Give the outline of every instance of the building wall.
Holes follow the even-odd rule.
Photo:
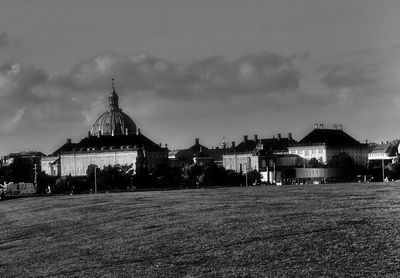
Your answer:
[[[52,156],[48,157],[42,157],[41,162],[41,170],[45,172],[48,175],[53,176],[57,176],[61,175],[61,172],[60,163],[58,163],[54,164],[55,161],[59,159],[59,156]]]
[[[129,150],[113,150],[98,152],[95,151],[87,152],[60,154],[61,176],[71,175],[72,176],[81,176],[86,175],[87,167],[92,164],[96,165],[100,168],[111,165],[132,165],[136,172],[138,166],[143,167],[146,165],[137,165],[137,159],[139,155],[139,150],[135,149]],[[155,152],[145,151],[143,163],[147,163],[147,170],[151,171],[156,168],[159,163],[165,163],[168,157],[168,152]]]
[[[327,149],[325,145],[317,145],[315,146],[299,146],[289,147],[289,154],[292,154],[297,155],[305,159],[310,160],[310,159],[314,158],[321,162],[325,164],[329,161]]]
[[[296,155],[283,155],[281,156],[277,156],[276,159],[276,167],[290,167],[303,166],[302,160],[303,159]]]
[[[86,175],[87,167],[92,164],[96,165],[100,168],[111,165],[128,165],[133,164],[134,169],[136,169],[136,161],[138,154],[138,150],[132,150],[130,151],[118,151],[96,152],[79,153],[61,154],[60,156],[61,172],[61,176],[65,176],[69,175],[74,176],[82,176]]]
[[[227,170],[233,170],[237,172],[244,172],[248,170],[254,169],[258,167],[258,163],[255,162],[254,157],[252,160],[252,154],[250,153],[245,153],[243,154],[235,154],[223,155],[223,167]]]
[[[391,160],[397,157],[395,156],[390,156],[386,153],[383,152],[379,153],[373,152],[375,153],[369,153],[368,156],[368,160]]]
[[[157,166],[158,164],[163,163],[167,163],[168,159],[168,153],[167,151],[163,152],[155,152],[145,151],[144,156],[146,157],[148,170],[154,170]]]
[[[368,147],[363,145],[358,147],[328,147],[324,145],[317,145],[315,146],[301,146],[289,147],[289,154],[295,154],[299,156],[308,160],[315,158],[322,163],[325,164],[334,156],[340,153],[345,153],[351,157],[357,165],[361,165],[365,166],[368,162]]]

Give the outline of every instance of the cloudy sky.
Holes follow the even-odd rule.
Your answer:
[[[342,124],[347,132],[359,140],[379,141],[400,138],[400,1],[396,0],[267,0],[211,0],[197,1],[193,0],[77,1],[27,1],[2,0],[0,16],[0,156],[13,151],[38,150],[48,154],[71,137],[75,142],[86,135],[92,124],[105,109],[112,78],[116,78],[116,90],[120,97],[120,106],[153,141],[167,143],[170,148],[189,147],[197,136],[207,147],[215,146],[225,137],[228,142],[241,140],[243,135],[265,137],[292,132],[295,139],[300,139],[312,129],[314,121],[327,125]]]

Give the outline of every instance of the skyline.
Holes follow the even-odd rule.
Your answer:
[[[345,131],[361,142],[378,142],[400,138],[397,127],[400,117],[400,38],[398,34],[400,1],[310,1],[211,1],[118,1],[112,4],[105,1],[34,1],[10,1],[6,0],[0,11],[0,139],[0,156],[13,151],[35,150],[50,153],[68,138],[78,141],[85,136],[93,123],[107,107],[107,97],[111,89],[111,79],[115,78],[121,107],[135,122],[145,135],[157,143],[168,144],[170,149],[189,147],[198,137],[205,146],[215,146],[225,137],[227,143],[240,141],[244,135],[264,137],[292,134],[298,141],[311,130],[315,122],[331,127],[335,124],[342,124]]]

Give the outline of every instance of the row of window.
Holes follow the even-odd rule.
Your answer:
[[[320,154],[323,153],[323,149],[317,149],[319,150],[313,149],[311,150],[301,150],[295,151],[297,150],[292,150],[293,155],[294,154],[298,154],[300,155],[304,154],[306,156],[310,155],[310,153],[312,154],[316,154],[318,150],[319,155]]]

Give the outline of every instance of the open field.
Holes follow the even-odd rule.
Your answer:
[[[1,217],[0,222],[0,277],[232,277],[286,277],[355,276],[400,277],[400,184],[336,184],[325,185],[204,189],[176,191],[144,192],[26,198],[0,202]]]

